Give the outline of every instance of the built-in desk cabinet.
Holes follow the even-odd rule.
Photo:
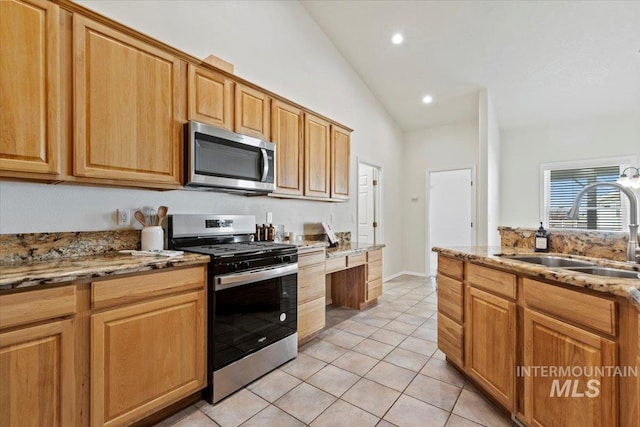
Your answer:
[[[44,178],[55,178],[60,172],[61,141],[60,126],[61,103],[60,92],[60,57],[61,53],[60,38],[59,5],[43,0],[8,0],[0,2],[0,45],[2,49],[0,56],[0,159],[0,171],[2,176],[21,177],[20,173],[40,175]]]
[[[55,288],[0,295],[0,386],[3,390],[0,394],[0,426],[72,426],[76,425],[75,362],[75,339],[76,287],[70,285]]]

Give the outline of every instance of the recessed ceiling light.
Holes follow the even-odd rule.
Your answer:
[[[432,102],[433,100],[432,96],[428,95],[427,95],[423,97],[422,102],[426,104],[428,104]]]
[[[402,43],[403,42],[403,38],[402,34],[398,33],[397,33],[392,36],[392,42],[397,45]]]

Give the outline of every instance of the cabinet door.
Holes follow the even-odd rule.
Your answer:
[[[252,88],[240,84],[236,84],[235,95],[235,131],[239,133],[258,138],[266,141],[270,141],[270,118],[269,113],[270,109],[268,96],[264,93]]]
[[[0,334],[0,426],[59,426],[63,427],[75,425],[76,408],[75,399],[74,331],[72,318],[17,330]]]
[[[303,195],[303,154],[304,146],[302,132],[303,128],[303,115],[301,110],[280,101],[274,100],[271,108],[272,114],[272,123],[271,127],[272,131],[273,141],[276,145],[276,192],[281,193],[299,195]]]
[[[305,195],[308,196],[329,198],[330,192],[330,126],[329,122],[309,114],[305,114],[305,130],[304,134],[305,150]]]
[[[484,292],[472,287],[468,287],[466,322],[467,329],[466,338],[466,354],[465,365],[470,375],[489,391],[498,401],[510,410],[514,410],[515,394],[516,308],[515,304],[503,298]]]
[[[525,417],[530,426],[545,427],[600,426],[604,427],[617,426],[617,387],[615,375],[598,375],[596,367],[616,366],[617,362],[615,343],[599,336],[528,309],[524,309],[524,368],[540,367],[538,373],[534,370],[524,371],[525,395]],[[560,372],[555,374],[549,371],[549,366],[558,369],[572,369],[572,373],[567,377]],[[579,371],[573,372],[575,366]]]
[[[323,297],[315,299],[300,305],[298,309],[298,338],[299,342],[306,338],[310,335],[324,328],[326,316],[325,315],[325,303],[326,299],[323,295]]]
[[[114,426],[127,425],[201,389],[205,384],[205,326],[204,291],[198,291],[115,309],[92,315],[91,320],[91,415],[93,426]]]
[[[331,197],[337,199],[349,199],[350,158],[350,132],[336,126],[331,126]]]
[[[231,107],[232,99],[232,82],[227,78],[224,75],[189,64],[188,69],[189,78],[188,85],[188,114],[189,120],[197,121],[230,130],[233,130],[232,123],[232,111]]]
[[[166,52],[76,14],[73,22],[75,99],[74,110],[74,172],[76,176],[170,184],[179,185],[180,131],[181,124],[177,122],[179,91],[179,60]]]
[[[0,170],[5,171],[59,174],[60,126],[60,74],[59,7],[51,2],[40,0],[9,1],[0,1],[0,45],[2,49],[0,60]]]

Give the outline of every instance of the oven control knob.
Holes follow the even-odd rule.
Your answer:
[[[239,266],[239,264],[237,263],[232,263],[234,264],[229,264],[229,267],[230,271],[237,271]]]
[[[239,268],[241,269],[245,269],[249,268],[249,263],[245,261],[246,262],[240,262],[238,265]]]
[[[283,257],[281,256],[275,256],[274,260],[276,264],[278,264],[283,263]]]
[[[291,257],[290,255],[287,255],[282,257],[283,258],[283,262],[291,262]]]

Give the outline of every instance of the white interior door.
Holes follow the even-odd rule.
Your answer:
[[[358,242],[373,244],[375,239],[375,231],[373,226],[375,219],[375,190],[373,182],[374,180],[374,167],[361,163],[359,163],[358,171],[359,175],[358,196]]]
[[[428,271],[430,276],[435,276],[437,272],[437,254],[431,251],[432,246],[472,246],[475,241],[475,230],[473,222],[473,216],[475,200],[473,190],[473,178],[471,169],[462,169],[446,171],[430,172],[428,176],[428,196],[429,204],[428,227]]]

